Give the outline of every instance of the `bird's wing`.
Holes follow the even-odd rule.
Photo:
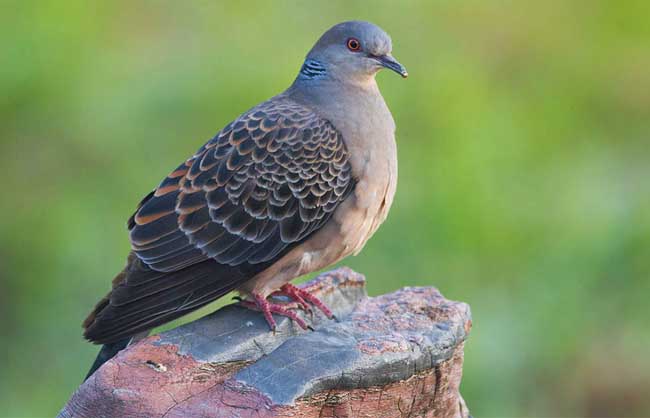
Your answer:
[[[274,99],[257,106],[230,124],[163,180],[159,186],[144,199],[128,223],[133,251],[126,268],[116,279],[113,290],[96,307],[84,324],[86,338],[98,342],[109,342],[172,320],[223,296],[268,267],[326,223],[340,202],[346,198],[354,186],[347,150],[340,134],[333,125],[303,106],[286,99]]]
[[[172,272],[208,259],[232,266],[263,263],[274,259],[289,246],[300,241],[322,226],[351,189],[351,169],[342,137],[332,124],[301,105],[285,99],[268,101],[246,113],[225,128],[189,159],[170,174],[142,204],[129,222],[131,244],[136,256],[155,271]]]

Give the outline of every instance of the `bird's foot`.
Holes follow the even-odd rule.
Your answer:
[[[289,309],[300,309],[304,311],[310,315],[310,317],[313,317],[313,311],[311,307],[305,300],[301,295],[288,292],[282,289],[281,289],[274,292],[269,296],[274,297],[286,297],[292,300],[285,305]]]
[[[287,283],[281,287],[278,291],[274,292],[273,295],[284,295],[297,302],[300,307],[307,312],[311,313],[312,312],[308,302],[317,308],[329,319],[335,319],[333,312],[319,299],[308,291],[289,283]]]
[[[297,315],[295,311],[289,309],[286,305],[269,302],[266,298],[258,294],[252,294],[254,300],[241,300],[239,304],[249,309],[258,310],[262,312],[269,326],[274,333],[276,329],[276,323],[272,314],[276,314],[290,318],[304,330],[314,330],[311,326],[307,325],[304,320]]]

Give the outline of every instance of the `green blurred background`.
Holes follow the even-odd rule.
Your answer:
[[[166,174],[239,113],[286,88],[294,78],[309,47],[326,28],[342,20],[363,19],[377,23],[393,35],[394,53],[412,74],[406,81],[389,72],[377,76],[397,124],[400,182],[391,215],[360,256],[344,261],[368,276],[371,295],[408,285],[436,285],[447,297],[470,303],[475,324],[467,346],[462,392],[476,417],[535,416],[650,416],[650,340],[650,28],[647,2],[577,1],[538,2],[476,1],[412,2],[232,2],[94,2],[79,1],[1,2],[0,7],[0,158],[4,192],[0,202],[0,354],[0,416],[54,416],[81,381],[98,348],[82,341],[80,322],[123,265],[129,246],[124,223],[140,199]]]

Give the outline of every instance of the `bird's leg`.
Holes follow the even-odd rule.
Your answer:
[[[289,293],[282,288],[270,294],[273,296],[285,296],[293,300],[292,304],[292,308],[297,309],[301,309],[308,313],[310,316],[314,315],[310,305],[308,304],[302,296],[296,293]]]
[[[273,313],[290,318],[304,330],[310,329],[313,330],[313,327],[307,325],[295,312],[288,309],[281,304],[272,303],[270,302],[260,294],[252,293],[253,301],[244,300],[240,301],[241,305],[250,309],[257,310],[262,312],[269,326],[274,333],[276,329],[276,323],[273,317]]]
[[[274,293],[284,295],[294,300],[300,305],[304,307],[307,306],[307,301],[323,312],[328,319],[335,319],[333,312],[319,299],[308,291],[289,283],[287,283],[281,287],[279,291]],[[311,308],[305,308],[306,311],[310,312]]]

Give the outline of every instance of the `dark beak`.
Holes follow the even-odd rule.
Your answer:
[[[390,69],[399,74],[404,78],[408,78],[408,73],[405,67],[400,63],[391,55],[383,55],[375,57],[379,64],[386,68]]]

